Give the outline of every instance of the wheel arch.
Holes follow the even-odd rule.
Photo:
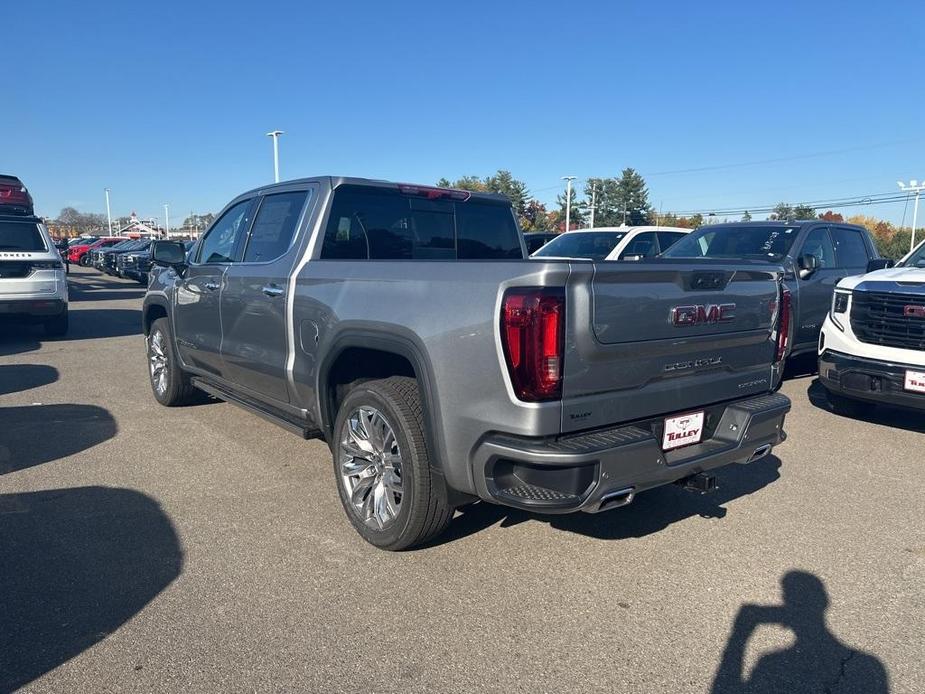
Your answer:
[[[338,387],[360,380],[383,378],[394,375],[412,376],[417,380],[422,400],[426,443],[433,467],[443,470],[443,443],[439,425],[439,404],[432,367],[424,349],[415,337],[395,332],[394,325],[387,332],[369,328],[349,328],[341,331],[333,340],[319,368],[316,389],[321,427],[327,441],[334,442],[333,430],[339,401]]]
[[[145,336],[149,335],[151,326],[156,319],[169,317],[169,305],[165,298],[157,296],[146,297],[144,302],[142,314],[142,323],[143,333]]]

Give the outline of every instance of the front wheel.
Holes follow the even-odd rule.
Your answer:
[[[454,509],[449,503],[443,480],[433,471],[425,442],[425,427],[418,385],[413,378],[397,377],[361,382],[350,389],[339,409],[334,430],[333,454],[335,471],[340,497],[348,517],[359,534],[371,544],[385,550],[401,550],[421,544],[441,533],[449,525]]]
[[[168,318],[159,318],[152,323],[149,334],[146,340],[150,382],[155,399],[162,405],[170,407],[187,405],[195,399],[195,388],[191,384],[188,376],[180,367],[172,341]]]
[[[78,264],[83,267],[88,267],[89,265],[89,258],[88,254],[84,254],[84,255],[80,257]]]

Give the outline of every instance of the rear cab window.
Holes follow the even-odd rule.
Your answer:
[[[535,253],[533,257],[552,257],[585,258],[596,260],[602,260],[607,257],[625,236],[626,232],[567,232],[552,240]]]
[[[42,252],[48,250],[38,224],[34,222],[24,221],[12,221],[0,220],[0,252]]]
[[[520,238],[510,205],[506,202],[473,196],[466,200],[427,197],[404,193],[397,189],[344,185],[336,188],[320,255],[322,259],[422,260],[462,260],[521,259],[523,254]]]

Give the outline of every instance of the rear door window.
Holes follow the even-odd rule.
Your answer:
[[[47,250],[37,223],[0,221],[0,251],[38,252]]]
[[[301,212],[307,196],[306,192],[291,192],[265,196],[260,204],[249,237],[243,260],[247,262],[268,262],[281,257],[289,248],[295,234]]]
[[[336,191],[324,238],[321,257],[327,259],[437,260],[521,258],[522,252],[518,232],[509,205],[474,199],[466,201],[434,200],[403,195],[392,191],[349,186],[343,186]]]
[[[859,230],[842,227],[833,227],[832,231],[838,268],[866,268],[868,261],[868,254],[866,246]]]

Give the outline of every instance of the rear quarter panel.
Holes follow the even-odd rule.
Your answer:
[[[315,259],[305,265],[297,279],[293,311],[297,337],[293,376],[299,402],[319,410],[318,386],[323,367],[346,345],[364,347],[363,335],[409,342],[423,359],[430,391],[428,401],[434,429],[434,454],[452,486],[465,491],[473,489],[468,466],[469,453],[482,437],[493,430],[526,435],[557,434],[561,426],[561,403],[522,403],[514,397],[500,347],[499,311],[503,293],[508,287],[565,286],[570,264],[529,261],[351,261]]]

